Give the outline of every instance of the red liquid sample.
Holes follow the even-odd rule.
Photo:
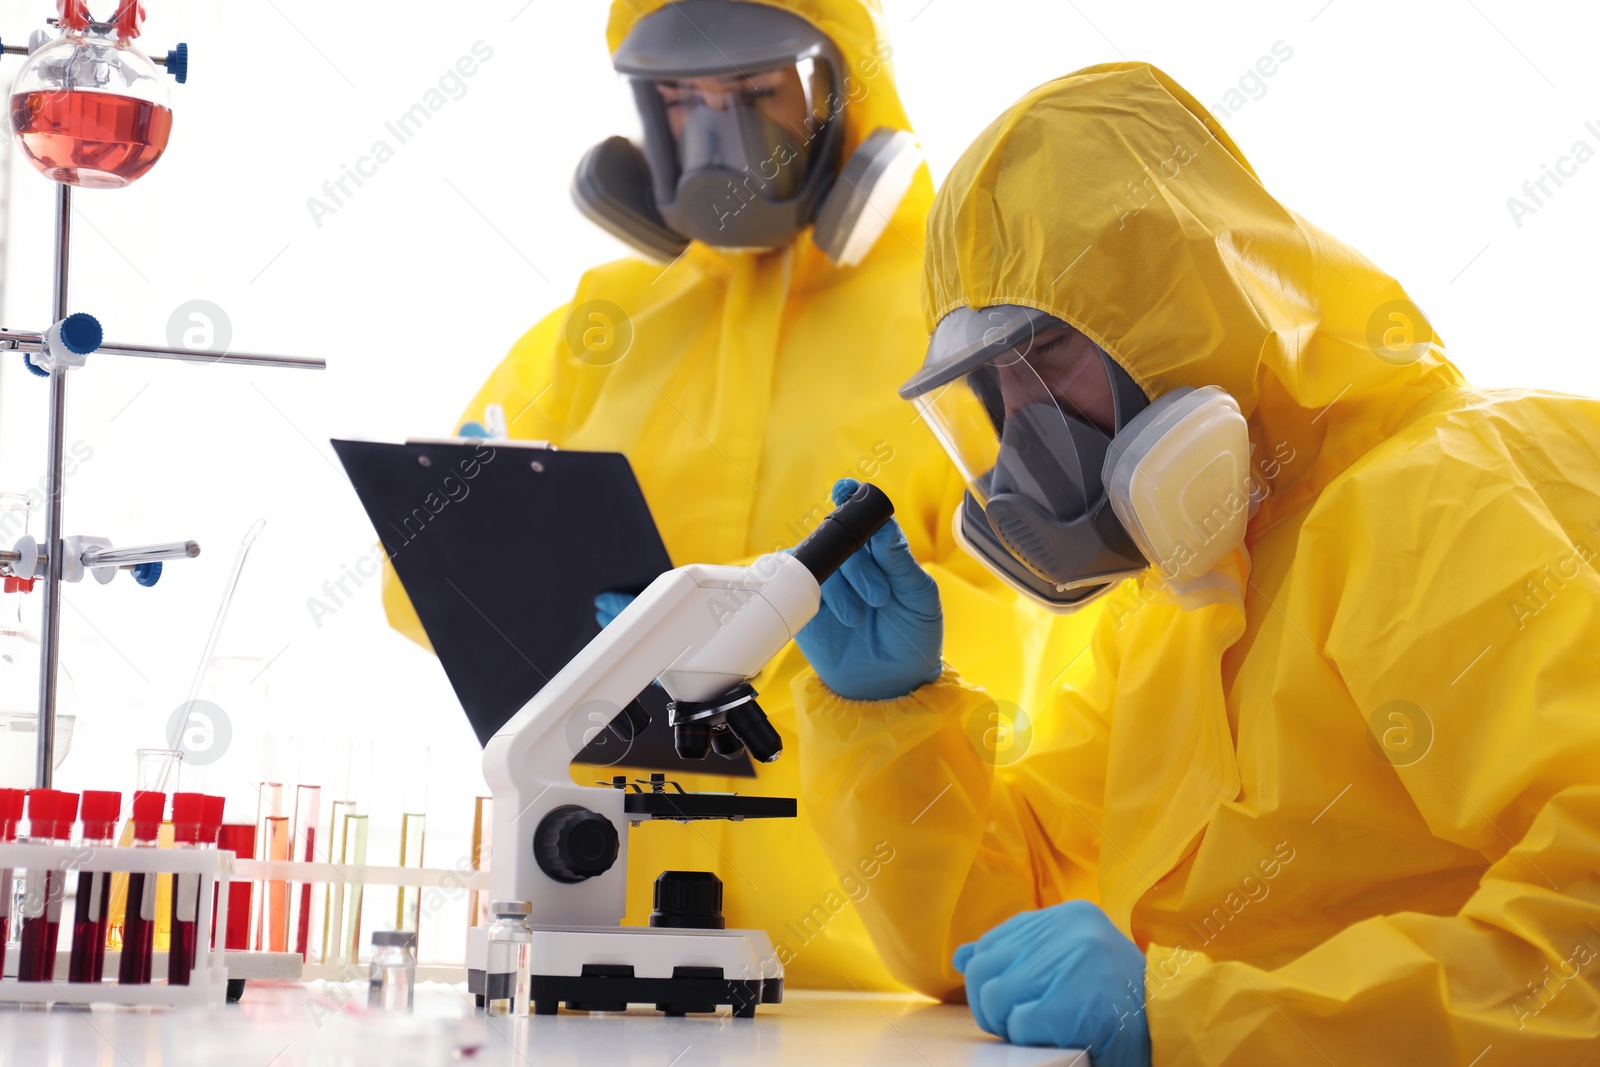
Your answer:
[[[171,915],[168,963],[168,985],[188,985],[196,956],[197,944],[197,915],[199,876],[192,874],[178,874],[173,876],[173,888],[171,896]]]
[[[41,914],[25,914],[22,921],[17,978],[21,981],[54,981],[57,943],[59,936],[60,893],[64,887],[64,874],[47,870],[43,875],[43,897]]]
[[[253,886],[250,881],[235,879],[229,883],[227,928],[225,934],[225,949],[248,950]],[[219,848],[233,852],[238,858],[247,859],[254,858],[256,827],[250,824],[225,824],[220,831]],[[220,889],[220,884],[214,890],[212,941],[215,941],[215,920],[216,916],[215,895]]]
[[[111,93],[55,90],[16,94],[11,101],[12,125],[30,162],[52,181],[92,188],[121,188],[148,172],[165,150],[171,131],[172,111],[147,101]]]
[[[0,977],[4,974],[5,955],[10,933],[10,913],[13,891],[13,871],[9,870],[0,871]]]
[[[295,950],[306,960],[308,954],[313,888],[312,883],[303,883],[300,888],[300,898],[296,928]],[[314,842],[316,834],[316,827],[308,827],[305,831],[305,847],[302,859],[307,862],[313,862],[315,857]]]
[[[101,982],[104,970],[105,932],[109,913],[110,891],[108,873],[80,872],[76,898],[69,970],[69,982]]]
[[[155,926],[154,917],[156,876],[134,871],[129,876],[127,905],[118,981],[123,984],[149,984],[151,977]]]

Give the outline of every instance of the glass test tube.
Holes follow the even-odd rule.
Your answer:
[[[24,807],[24,790],[0,787],[0,844],[15,842],[18,825],[22,819]],[[5,952],[11,931],[11,914],[14,872],[10,869],[0,869],[0,976],[4,973]]]
[[[69,964],[69,982],[101,982],[104,975],[104,958],[110,901],[109,872],[80,871],[78,876]],[[84,791],[81,802],[82,844],[92,849],[111,846],[114,840],[115,823],[120,810],[121,793],[105,791]]]
[[[337,958],[339,950],[339,939],[343,924],[342,915],[345,903],[345,883],[337,878],[331,878],[325,887],[323,906],[323,926],[317,960],[326,964]],[[348,800],[334,800],[331,805],[331,818],[329,823],[328,856],[330,862],[341,863],[345,848],[346,816],[355,812],[355,802]]]
[[[41,870],[29,870],[23,908],[17,978],[23,982],[54,981],[61,907],[65,891],[66,872],[47,867]],[[65,845],[70,841],[71,827],[76,817],[79,798],[77,794],[48,789],[34,789],[26,793],[30,841],[34,843]]]
[[[199,873],[181,873],[174,876],[171,906],[171,944],[168,956],[168,985],[188,985],[201,948],[199,933],[199,908],[202,877]],[[176,835],[175,847],[183,849],[214,848],[221,823],[223,800],[218,797],[192,793],[173,795],[173,819]]]
[[[339,962],[342,967],[353,967],[359,960],[362,922],[363,882],[357,877],[349,884],[343,914],[343,931],[340,939]],[[340,863],[356,867],[364,866],[367,860],[368,818],[366,814],[352,813],[346,815]]]
[[[294,820],[293,858],[298,861],[313,862],[317,859],[318,832],[320,821],[320,787],[315,785],[301,785],[297,787]],[[313,884],[308,881],[296,885],[292,903],[295,912],[292,925],[294,933],[292,950],[300,954],[303,960],[307,959],[314,937]]]
[[[138,749],[136,753],[135,791],[151,791],[165,794],[178,788],[183,756],[182,750],[174,749]],[[124,933],[126,904],[129,886],[129,875],[117,871],[111,875],[111,895],[106,935],[107,947],[114,950],[122,947]],[[134,846],[134,822],[130,814],[118,839],[118,847]]]
[[[128,877],[127,900],[118,979],[120,984],[147,984],[151,978],[155,927],[156,877],[145,872],[132,872]],[[160,829],[167,797],[161,791],[135,791],[132,806],[133,848],[155,848]]]
[[[492,797],[475,797],[473,826],[471,842],[471,870],[481,871],[492,850]],[[468,927],[485,925],[490,921],[488,894],[473,889],[469,894]]]
[[[345,863],[347,817],[358,812],[365,803],[371,764],[372,742],[342,740],[336,743],[331,792],[330,817],[328,821],[327,855],[331,862]],[[324,891],[323,924],[319,962],[328,963],[341,959],[345,908],[349,893],[345,881],[330,879]]]
[[[173,889],[169,906],[171,935],[168,953],[168,985],[188,985],[198,945],[197,935],[199,875],[181,873],[173,876]],[[200,847],[203,837],[206,798],[201,793],[173,793],[172,802],[172,822],[175,833],[175,848],[188,850]]]
[[[166,951],[170,948],[171,928],[170,922],[173,875],[163,873],[154,876],[156,884],[156,907],[153,944],[155,951]],[[175,827],[169,819],[159,826],[156,847],[162,849],[171,849],[175,843]]]
[[[283,880],[267,880],[262,901],[260,929],[258,935],[258,951],[288,952],[288,883]],[[268,815],[264,820],[263,858],[270,861],[288,861],[291,855],[291,833],[288,816]]]
[[[201,846],[215,850],[219,848],[226,802],[224,796],[206,795],[204,799],[204,819]],[[205,931],[201,945],[212,947],[217,946],[218,895],[220,891],[220,879],[213,878],[209,929]],[[230,909],[235,895],[230,891],[229,901]]]
[[[406,746],[399,867],[424,867],[424,851],[427,791],[428,748],[424,746]],[[421,894],[420,888],[403,886],[398,888],[395,930],[419,933]]]
[[[229,883],[227,928],[224,935],[224,947],[230,950],[249,950],[250,944],[252,892],[253,883],[244,879],[235,879]],[[222,824],[219,833],[219,848],[234,853],[237,858],[254,859],[257,827],[252,823]],[[217,909],[213,904],[213,926]]]
[[[267,821],[270,817],[283,817],[283,787],[281,782],[264,781],[257,784],[257,822],[256,839],[257,859],[266,860],[272,859],[270,828]],[[263,879],[255,886],[255,896],[257,908],[255,946],[257,951],[267,951],[271,891],[272,883]]]

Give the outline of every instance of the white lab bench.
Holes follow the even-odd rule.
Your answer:
[[[939,1005],[911,996],[790,991],[781,1005],[763,1005],[754,1020],[737,1020],[728,1015],[670,1018],[640,1008],[625,1014],[563,1013],[554,1017],[487,1019],[474,1011],[464,987],[425,982],[419,987],[413,1016],[386,1016],[364,1010],[365,986],[316,983],[305,985],[251,983],[241,1004],[217,1009],[166,1010],[57,1007],[51,1010],[0,1008],[0,1064],[33,1067],[404,1067],[460,1062],[487,1067],[646,1067],[724,1067],[728,1065],[851,1067],[858,1065],[923,1067],[1090,1067],[1083,1053],[1011,1047],[980,1033],[965,1007]]]

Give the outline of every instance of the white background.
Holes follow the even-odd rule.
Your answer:
[[[231,793],[255,776],[267,733],[315,737],[314,756],[335,736],[379,737],[432,745],[429,862],[446,865],[460,855],[480,781],[477,746],[435,660],[387,629],[374,581],[317,625],[307,602],[374,548],[374,537],[326,442],[334,435],[392,439],[450,431],[466,401],[519,334],[569,295],[581,270],[622,252],[568,204],[571,169],[582,150],[626,122],[604,45],[605,3],[509,0],[464,4],[151,0],[147,50],[191,43],[192,81],[175,87],[172,147],[151,175],[124,191],[79,194],[71,306],[100,316],[111,339],[161,344],[179,304],[205,298],[226,310],[237,350],[326,356],[326,374],[97,359],[73,376],[67,437],[94,450],[68,484],[67,529],[129,544],[194,537],[206,551],[148,591],[126,580],[68,587],[63,649],[78,686],[78,735],[57,780],[61,788],[132,788],[134,748],[161,744],[168,715],[184,698],[240,538],[255,519],[266,518],[222,640],[222,652],[270,659],[270,715],[234,700],[233,748],[205,785]],[[1600,151],[1600,74],[1592,56],[1600,20],[1586,5],[1480,1],[1305,0],[1222,3],[1006,0],[888,0],[900,86],[937,180],[980,128],[1028,87],[1081,66],[1121,58],[1152,60],[1213,106],[1244,79],[1248,102],[1223,120],[1277,197],[1396,274],[1430,315],[1455,360],[1477,383],[1600,392],[1590,324],[1600,276],[1593,254],[1600,210],[1600,159],[1587,164],[1518,228],[1506,201],[1581,138]],[[13,150],[3,313],[8,326],[47,326],[53,189]],[[480,39],[494,55],[408,144],[319,226],[306,203],[359,158]],[[0,489],[28,490],[41,478],[45,388],[8,356],[0,369]],[[0,35],[19,44],[53,7],[44,0],[2,0]],[[375,823],[396,809],[397,757],[381,757]],[[1270,78],[1252,81],[1252,69],[1281,40],[1294,54]],[[6,56],[0,74],[9,81],[21,60]]]

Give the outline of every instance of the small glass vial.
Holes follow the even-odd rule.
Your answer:
[[[392,1012],[412,1012],[416,979],[416,933],[412,931],[379,931],[372,934],[373,955],[370,966],[369,991],[369,1007]]]
[[[532,907],[525,901],[494,901],[489,907],[495,920],[488,926],[485,986],[485,1007],[489,1016],[529,1015],[529,973],[532,933],[526,923]]]

